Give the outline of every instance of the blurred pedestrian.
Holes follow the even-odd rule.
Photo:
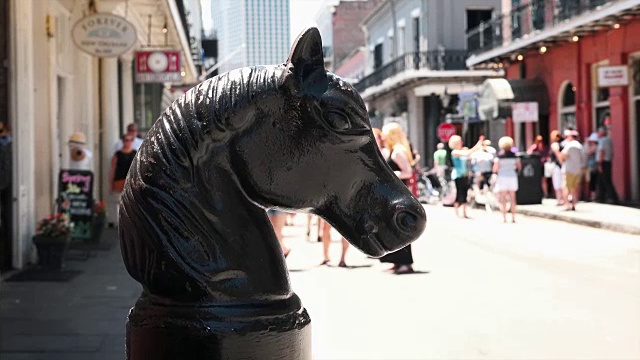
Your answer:
[[[116,219],[118,218],[118,206],[128,172],[136,154],[136,150],[134,150],[132,146],[133,140],[133,136],[124,133],[121,138],[123,143],[123,147],[115,152],[112,158],[109,176],[110,194],[111,199],[110,203],[116,205],[115,209]],[[109,226],[113,226],[114,224],[110,222]]]
[[[331,231],[332,227],[325,219],[319,218],[321,233],[321,237],[323,245],[323,252],[324,258],[321,265],[329,265],[330,261],[330,257],[329,250],[331,242]],[[338,266],[345,268],[347,267],[346,262],[346,254],[349,247],[349,244],[343,236],[341,239],[342,246],[342,250],[340,260]]]
[[[396,175],[409,187],[409,180],[413,175],[413,169],[411,165],[414,159],[410,147],[409,142],[404,131],[400,125],[396,123],[389,123],[384,125],[380,134],[380,138],[384,143],[384,147],[381,151],[387,162]],[[396,274],[405,274],[414,272],[411,245],[409,245],[401,249],[386,255],[379,259],[384,263],[393,263],[391,270]]]
[[[477,180],[475,184],[480,192],[484,194],[487,192],[490,186],[489,182],[493,173],[492,169],[494,164],[495,153],[489,150],[491,142],[490,140],[484,140],[481,149],[470,156],[471,159],[475,177]]]
[[[549,149],[545,146],[543,137],[541,135],[537,135],[535,139],[533,144],[527,149],[527,154],[531,155],[535,155],[539,157],[540,163],[539,167],[542,174],[544,174],[544,165],[548,159]],[[541,182],[543,192],[543,196],[545,199],[548,195],[548,186],[547,177],[543,176]]]
[[[127,135],[131,136],[134,139],[132,143],[132,148],[136,151],[138,151],[143,141],[143,140],[139,135],[137,126],[135,123],[131,123],[127,125]],[[114,153],[119,150],[123,148],[124,144],[121,138],[115,145],[114,149]]]
[[[516,157],[516,155],[512,150],[514,140],[510,137],[507,136],[500,138],[499,143],[500,152],[494,163],[493,172],[497,174],[496,185],[495,183],[494,191],[498,196],[504,223],[508,222],[506,214],[507,208],[507,197],[509,197],[511,217],[512,222],[515,223],[515,215],[517,203],[516,198],[516,193],[519,187],[518,180],[518,173],[522,167],[520,159]]]
[[[558,151],[562,151],[563,147],[561,146],[562,138],[558,130],[553,130],[550,134],[550,148],[549,159],[552,164],[551,178],[556,200],[556,205],[560,206],[564,205],[564,198],[562,188],[563,177],[561,169],[562,164],[556,155],[556,152],[552,149],[556,148]]]
[[[451,176],[455,183],[456,189],[456,199],[454,203],[455,215],[460,216],[459,211],[459,207],[462,206],[464,218],[470,218],[467,214],[467,196],[469,188],[468,167],[467,165],[469,157],[471,154],[482,149],[484,138],[484,136],[480,136],[478,142],[470,149],[463,149],[463,139],[458,135],[453,135],[449,140],[449,146],[451,150],[453,169]]]
[[[597,132],[592,132],[588,138],[584,146],[585,155],[586,159],[586,164],[587,170],[585,178],[588,191],[589,192],[588,197],[590,201],[595,201],[597,196],[598,172],[598,167],[596,159],[599,139]]]
[[[606,127],[600,127],[598,130],[598,134],[599,138],[596,159],[598,166],[598,176],[599,182],[597,199],[600,202],[610,201],[615,204],[619,204],[619,199],[612,181],[613,144]]]
[[[566,210],[574,210],[580,193],[580,184],[582,177],[584,162],[582,145],[577,141],[578,135],[578,131],[572,130],[566,135],[565,145],[561,151],[559,146],[553,146],[551,151],[554,151],[556,157],[562,164],[564,202],[566,206]]]
[[[287,258],[291,250],[292,249],[288,248],[284,242],[283,230],[287,219],[288,213],[280,211],[276,209],[268,209],[267,213],[278,241],[281,247],[282,252],[285,258]]]

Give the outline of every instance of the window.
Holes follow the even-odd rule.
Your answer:
[[[487,23],[491,20],[492,14],[492,10],[472,10],[466,9],[466,19],[467,23],[466,32],[467,33],[471,30],[476,29],[482,23]],[[493,34],[491,26],[487,26],[482,33],[482,47],[485,44],[492,44],[492,36]],[[467,49],[476,49],[481,47],[480,40],[478,37],[469,36],[471,37],[467,37]],[[475,43],[469,43],[475,41]]]
[[[559,112],[559,116],[560,124],[559,129],[562,131],[568,128],[576,129],[576,119],[575,115],[576,109],[576,105],[575,98],[576,88],[571,82],[567,82],[562,90],[561,95],[562,97],[560,102],[561,106]]]
[[[383,45],[382,43],[375,45],[374,52],[374,70],[376,70],[383,66]]]
[[[604,87],[594,89],[592,94],[593,104],[593,127],[597,128],[603,125],[610,116],[609,89]],[[605,61],[592,65],[592,72],[596,77],[597,71],[597,67],[609,64]]]
[[[405,33],[405,29],[404,25],[403,25],[398,28],[397,47],[398,45],[398,55],[400,56],[405,54],[405,45],[404,41]]]
[[[413,26],[412,25],[413,37],[413,48],[414,52],[419,53],[420,51],[420,18],[418,17],[414,17],[412,22]]]
[[[544,28],[545,22],[545,0],[534,0],[532,3],[532,23],[533,29],[540,30]]]

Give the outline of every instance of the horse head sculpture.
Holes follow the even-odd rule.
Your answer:
[[[291,289],[282,253],[264,208],[313,212],[326,219],[352,244],[366,254],[377,257],[402,248],[417,238],[424,230],[426,218],[423,208],[387,165],[376,146],[363,100],[350,84],[325,70],[320,35],[317,29],[309,28],[298,37],[285,64],[237,69],[205,81],[190,90],[167,109],[149,131],[131,167],[122,196],[119,213],[119,231],[124,262],[130,275],[143,285],[143,294],[129,315],[127,349],[130,359],[209,358],[214,354],[222,358],[255,358],[273,358],[265,354],[294,342],[283,359],[308,359],[308,315]],[[185,333],[208,340],[195,347],[184,341]],[[242,345],[241,339],[253,339],[253,346]],[[271,331],[270,341],[264,339],[264,331]],[[164,341],[173,345],[158,345]]]

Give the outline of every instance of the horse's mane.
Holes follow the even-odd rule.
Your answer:
[[[243,112],[252,106],[262,93],[277,91],[283,66],[262,66],[238,69],[215,77],[195,86],[173,103],[160,117],[149,131],[131,166],[121,201],[119,220],[123,257],[131,275],[153,293],[175,298],[183,296],[190,300],[189,295],[202,298],[211,292],[210,280],[226,263],[219,256],[218,247],[229,240],[223,229],[225,225],[217,222],[222,214],[216,212],[224,199],[215,198],[214,193],[233,195],[232,179],[225,177],[224,171],[212,171],[210,158],[225,152],[224,143],[245,121]]]

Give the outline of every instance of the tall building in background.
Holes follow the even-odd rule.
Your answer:
[[[212,5],[212,16],[214,20],[214,27],[217,31],[219,48],[218,57],[220,64],[218,71],[222,73],[239,67],[281,63],[285,61],[288,55],[290,44],[289,0],[213,0]]]

